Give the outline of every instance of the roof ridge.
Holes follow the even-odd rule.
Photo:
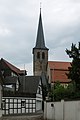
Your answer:
[[[49,61],[47,62],[52,62],[63,63],[71,63],[71,60],[70,62],[66,61]]]

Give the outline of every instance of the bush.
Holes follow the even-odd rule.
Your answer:
[[[55,83],[53,87],[52,86],[51,90],[49,94],[49,99],[50,97],[51,101],[60,101],[61,99],[68,100],[73,100],[80,99],[80,91],[76,92],[75,88],[75,84],[71,83],[66,87],[66,88],[59,83]]]

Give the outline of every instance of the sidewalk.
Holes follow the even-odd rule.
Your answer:
[[[0,119],[1,120],[43,120],[43,112],[39,112],[38,114],[38,112],[34,114],[19,115],[17,116],[18,115],[12,116],[2,116]]]

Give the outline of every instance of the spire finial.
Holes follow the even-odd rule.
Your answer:
[[[40,2],[40,10],[41,12],[41,8],[42,2]]]

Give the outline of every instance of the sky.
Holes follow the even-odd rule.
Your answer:
[[[40,1],[41,3],[41,8],[42,18],[44,33],[45,40],[46,46],[47,47],[49,48],[49,61],[71,61],[65,51],[67,49],[65,48],[70,49],[72,43],[77,44],[80,42],[80,0],[0,0],[0,58],[3,58],[11,63],[21,69],[25,69],[24,68],[28,71],[28,75],[31,75],[32,73],[32,67],[33,59],[32,50],[35,45],[36,41],[37,31],[39,18],[40,10]]]

